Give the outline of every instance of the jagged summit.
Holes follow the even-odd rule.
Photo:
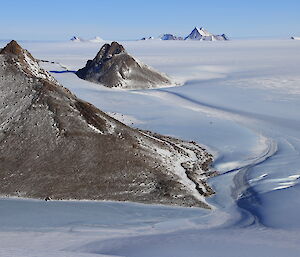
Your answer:
[[[208,41],[219,41],[228,40],[228,39],[225,34],[219,35],[215,35],[209,32],[202,27],[201,28],[195,27],[190,34],[186,37],[185,36],[185,40],[191,40]]]
[[[97,54],[94,60],[97,62],[101,61],[102,60],[108,59],[118,54],[122,53],[126,53],[125,48],[121,45],[116,42],[112,42],[110,46],[110,44],[104,44],[101,48],[99,52]]]
[[[113,43],[103,45],[93,60],[88,60],[86,66],[76,72],[77,76],[83,79],[93,82],[101,84],[107,87],[115,87],[131,89],[151,88],[169,86],[173,84],[167,76],[158,72],[146,65],[138,61],[126,52],[123,46],[116,42],[111,42]]]
[[[36,62],[35,58],[26,50],[21,47],[15,40],[13,40],[7,44],[4,48],[0,50],[0,54],[3,54],[12,55],[18,58],[20,62],[21,61],[26,61],[26,59],[30,59],[32,62]]]
[[[149,203],[174,204],[185,206],[198,206],[209,208],[203,197],[214,193],[204,179],[214,174],[207,169],[212,157],[204,149],[192,142],[186,142],[176,139],[152,133],[131,128],[114,119],[87,102],[79,99],[68,90],[59,85],[51,75],[41,69],[36,61],[27,63],[27,51],[18,46],[14,41],[0,51],[0,154],[1,158],[0,173],[0,195],[9,196],[31,197],[49,199],[86,199],[131,201]],[[124,55],[122,47],[115,45],[110,49],[103,50],[103,58],[113,59],[113,56]],[[20,63],[19,58],[24,53],[25,64]]]
[[[209,32],[205,29],[202,27],[195,27],[188,36],[184,37],[178,36],[171,34],[163,34],[158,37],[158,39],[165,40],[190,40],[209,41],[220,41],[229,40],[227,36],[225,34],[219,35],[215,35]],[[147,38],[145,37],[140,40],[147,40]]]
[[[181,37],[176,36],[172,34],[162,34],[164,35],[160,36],[160,39],[163,40],[183,40],[183,38]]]
[[[75,42],[82,42],[85,41],[81,38],[77,36],[73,36],[70,40],[70,41]]]
[[[18,55],[23,54],[23,50],[18,43],[14,40],[11,41],[11,42],[7,44],[4,48],[0,50],[0,54],[11,54]]]
[[[43,78],[48,80],[50,81],[54,81],[55,79],[47,72],[40,67],[37,60],[26,50],[21,47],[15,40],[12,40],[11,42],[7,44],[4,48],[0,50],[0,55],[5,55],[12,60],[19,66],[17,67],[21,69],[29,75],[35,77]]]
[[[190,33],[192,34],[194,33],[195,35],[208,36],[212,36],[212,33],[209,32],[202,27],[201,28],[195,27],[193,31]]]

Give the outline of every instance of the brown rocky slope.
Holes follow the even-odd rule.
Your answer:
[[[213,192],[206,182],[207,178],[215,174],[209,171],[209,165],[213,157],[197,144],[131,128],[117,121],[87,102],[79,99],[68,90],[60,85],[52,76],[38,66],[37,61],[14,41],[0,51],[0,195],[5,196],[14,196],[40,198],[50,197],[54,199],[84,199],[130,201],[149,203],[171,204],[185,206],[197,206],[210,208],[203,200],[203,196],[210,196]]]

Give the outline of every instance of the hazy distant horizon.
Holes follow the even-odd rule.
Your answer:
[[[62,1],[54,0],[50,2],[46,1],[22,0],[1,2],[2,12],[0,18],[1,26],[0,39],[35,40],[67,40],[75,35],[88,39],[97,36],[109,40],[135,40],[143,37],[152,36],[156,37],[161,34],[169,33],[181,36],[187,36],[195,26],[202,27],[215,34],[220,34],[224,33],[231,38],[285,38],[300,35],[300,23],[297,17],[300,6],[300,2],[295,0],[279,1],[264,1],[254,0],[250,2],[231,0],[225,1],[217,0],[208,2],[204,1],[189,0],[183,1],[174,0],[143,2],[136,0],[130,0],[126,1],[116,0],[112,2],[92,0],[86,1],[75,0],[71,1]]]
[[[24,42],[24,43],[29,42],[43,42],[48,43],[46,42],[52,43],[67,42],[71,42],[71,38],[74,36],[79,36],[80,38],[80,35],[70,35],[69,37],[58,39],[32,39],[12,38],[0,38],[0,42],[4,42],[7,43],[12,40],[16,40],[21,43]],[[244,40],[251,40],[256,41],[263,40],[290,40],[292,36],[283,37],[285,36],[279,37],[272,36],[268,37],[254,37],[248,36],[250,37],[244,36],[246,37],[229,37],[229,41],[235,40],[233,41],[239,40],[243,41]],[[114,39],[108,38],[103,38],[104,43],[106,40],[107,42],[111,41],[126,42],[134,41],[138,41],[142,38],[125,39],[123,39],[113,38]],[[84,41],[89,42],[89,40],[94,38],[95,37],[90,37],[84,38],[86,37],[81,37]],[[202,42],[204,41],[200,41],[198,42]],[[94,35],[97,36],[99,35]]]

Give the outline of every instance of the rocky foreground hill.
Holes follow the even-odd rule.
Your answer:
[[[5,196],[11,196],[60,199],[85,199],[131,201],[149,203],[171,204],[185,206],[196,206],[209,208],[202,197],[213,194],[212,189],[206,183],[207,178],[215,174],[208,169],[213,157],[194,142],[186,142],[181,140],[131,128],[117,121],[87,102],[79,99],[67,89],[59,85],[53,77],[41,68],[38,63],[29,52],[21,48],[17,42],[13,41],[0,51],[0,195]],[[122,51],[121,47],[112,52]]]
[[[123,46],[113,41],[110,45],[108,44],[104,44],[93,60],[87,60],[86,66],[76,72],[76,74],[79,78],[104,85],[104,86],[112,88],[113,87],[131,89],[140,89],[162,87],[173,85],[169,78],[165,75],[156,71],[148,66],[138,61],[126,52]]]

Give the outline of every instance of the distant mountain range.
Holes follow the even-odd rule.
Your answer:
[[[157,37],[150,36],[141,38],[140,40],[185,40],[206,41],[225,41],[230,39],[224,34],[219,35],[210,33],[205,29],[203,27],[197,28],[199,27],[195,27],[191,32],[191,33],[186,36],[179,36],[172,34],[168,34],[170,33],[163,34]],[[70,41],[75,42],[86,42],[101,43],[105,41],[101,38],[97,36],[91,39],[87,40],[77,36],[73,36],[70,40]],[[292,37],[292,39],[298,39],[293,37]]]
[[[86,40],[82,38],[77,36],[73,36],[70,40],[70,41],[77,42],[87,42],[100,43],[104,42],[104,40],[98,36],[95,37],[89,40]]]
[[[221,41],[228,40],[227,36],[225,34],[219,35],[215,35],[209,32],[203,28],[202,27],[200,28],[195,27],[191,33],[186,37],[185,36],[185,40],[192,40],[209,41]]]
[[[140,39],[142,40],[150,40],[155,39],[155,38],[151,36],[149,37],[144,37]]]
[[[157,39],[164,40],[188,40],[207,41],[222,41],[229,40],[227,36],[225,34],[217,35],[211,33],[206,30],[202,27],[201,28],[195,27],[190,34],[184,37],[178,36],[171,34],[164,34],[158,37]],[[140,40],[146,40],[155,39],[154,37],[145,37]]]
[[[165,34],[159,37],[161,38],[159,39],[164,40],[184,40],[182,39],[184,38],[180,37],[170,34]]]

